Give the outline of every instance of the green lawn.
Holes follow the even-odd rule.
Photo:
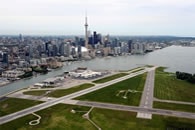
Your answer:
[[[28,95],[40,96],[46,94],[47,91],[50,91],[48,90],[36,90],[32,91],[27,91],[23,92],[23,94]]]
[[[61,97],[75,92],[85,89],[89,88],[93,86],[94,86],[94,84],[86,83],[81,85],[80,85],[73,87],[72,87],[68,89],[61,89],[53,91],[46,96],[53,97]]]
[[[28,115],[24,117],[18,119],[7,123],[0,126],[0,129],[3,130],[46,130],[87,130],[85,129],[92,130],[96,130],[94,126],[87,120],[81,117],[85,113],[71,113],[71,111],[72,109],[82,111],[87,111],[90,109],[87,107],[72,106],[70,105],[59,104],[35,113],[39,115],[42,117],[39,125],[34,126],[30,126],[28,123],[33,120],[37,119],[38,118],[32,115]]]
[[[118,78],[128,75],[127,73],[119,73],[114,75],[113,75],[100,79],[93,81],[95,83],[104,83]]]
[[[151,120],[145,119],[136,118],[136,113],[132,112],[121,111],[102,109],[94,108],[91,114],[92,119],[97,125],[106,130],[165,130],[168,128],[174,128],[174,130],[184,128],[189,128],[189,129],[190,130],[194,130],[195,128],[195,120],[186,119],[182,118],[170,117],[166,116],[154,115],[153,116]],[[185,130],[189,130],[187,129],[185,129]]]
[[[39,101],[30,100],[22,99],[12,98],[8,98],[2,101],[0,101],[0,116],[4,116],[10,114],[24,109],[41,103],[43,102]]]
[[[156,98],[170,100],[182,101],[191,102],[195,102],[195,85],[187,82],[185,81],[180,80],[176,79],[175,74],[166,72],[163,72],[164,68],[162,67],[161,67],[156,70],[155,79],[155,84],[154,95]]]
[[[187,105],[181,104],[170,103],[160,102],[154,101],[153,104],[154,109],[155,108],[166,109],[171,110],[182,111],[191,112],[195,112],[195,106],[191,105]]]
[[[138,106],[139,104],[144,86],[146,77],[146,72],[145,74],[139,75],[135,77],[125,80],[115,84],[109,86],[96,91],[90,93],[79,97],[75,99],[86,100],[93,101],[106,102],[119,104],[132,105]],[[134,93],[128,93],[127,95],[127,99],[124,99],[122,96],[125,94],[122,94],[119,96],[116,95],[122,90],[128,90],[128,89],[140,91],[142,92]]]
[[[136,113],[132,112],[120,111],[104,109],[94,108],[90,114],[90,118],[100,127],[104,130],[164,130],[168,128],[180,129],[182,128],[186,130],[194,130],[195,126],[195,120],[186,119],[173,117],[161,116],[157,115],[153,115],[153,117],[151,120],[143,119],[136,118]],[[40,124],[35,126],[29,126],[28,123],[33,120],[38,118],[32,115],[29,115],[7,123],[2,125],[0,125],[0,129],[3,130],[38,130],[96,130],[96,128],[87,120],[81,117],[85,113],[72,113],[70,112],[72,109],[82,111],[86,111],[90,109],[88,107],[84,107],[69,105],[59,104],[38,112],[35,113],[42,117]]]

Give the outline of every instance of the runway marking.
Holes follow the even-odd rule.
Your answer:
[[[148,102],[148,101],[146,101],[145,103],[147,106]]]

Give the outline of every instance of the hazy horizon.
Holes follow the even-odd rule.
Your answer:
[[[89,29],[91,32],[95,31],[104,35],[108,34],[112,35],[135,36],[168,36],[195,37],[195,28],[194,24],[195,20],[195,1],[191,0],[186,1],[184,0],[150,0],[146,1],[142,0],[137,1],[129,0],[102,0],[96,1],[82,0],[84,1],[76,0],[41,0],[43,1],[35,0],[2,0],[0,7],[0,35],[16,35],[20,34],[27,35],[83,35],[84,33],[85,12],[87,11]]]

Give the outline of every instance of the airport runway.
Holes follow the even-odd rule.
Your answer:
[[[63,103],[68,104],[72,104],[70,103],[82,106],[88,106],[92,107],[108,109],[124,111],[129,111],[141,113],[152,114],[163,115],[167,116],[171,116],[183,118],[195,119],[195,113],[185,112],[176,111],[170,110],[159,109],[151,108],[140,107],[132,106],[122,105],[106,103],[95,102],[87,101],[76,101],[74,99],[71,103],[71,101],[67,102],[66,101]]]
[[[147,75],[145,83],[143,92],[142,93],[142,97],[140,103],[140,107],[143,108],[152,108],[153,104],[153,99],[154,83],[155,73],[155,69],[151,70],[150,70]],[[138,119],[139,118],[143,118],[150,119],[152,118],[152,114],[145,113],[139,112],[137,114]]]
[[[140,113],[151,114],[163,115],[172,116],[178,117],[185,118],[195,119],[195,113],[183,112],[168,110],[156,109],[149,107],[148,108],[139,106],[140,107],[132,106],[122,105],[106,103],[90,102],[86,101],[82,101],[70,100],[73,98],[92,92],[110,85],[124,80],[138,75],[141,74],[145,73],[147,70],[143,70],[138,72],[119,78],[102,84],[99,84],[93,87],[83,90],[79,91],[63,97],[55,99],[53,99],[44,103],[25,109],[11,114],[6,116],[0,117],[0,125],[5,123],[16,119],[32,113],[37,111],[42,110],[51,106],[55,105],[59,103],[72,104],[77,105],[94,107],[101,108],[117,110],[124,111],[131,111]],[[151,71],[151,76],[153,72],[152,73],[151,69],[147,71]],[[147,92],[146,95],[147,97]]]
[[[78,97],[79,96],[92,92],[97,90],[108,86],[116,83],[133,77],[144,73],[147,72],[147,69],[143,70],[142,70],[128,75],[111,81],[101,84],[98,84],[93,87],[83,90],[79,91],[63,97],[51,100],[41,104],[25,109],[8,115],[1,117],[0,118],[0,125],[7,122],[11,121],[24,116],[40,110],[42,110],[44,109],[52,106],[62,102],[62,101]]]

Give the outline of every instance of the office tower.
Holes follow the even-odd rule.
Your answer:
[[[134,54],[144,54],[145,44],[139,43],[134,43],[133,42],[132,47],[131,53]]]
[[[75,37],[75,46],[78,46],[79,42],[79,37]]]
[[[70,42],[67,42],[65,45],[65,49],[64,47],[65,51],[65,56],[69,57],[70,55]]]
[[[94,31],[93,34],[93,45],[97,44],[98,42],[98,37],[96,31]]]
[[[53,56],[57,56],[58,52],[58,46],[54,44],[53,47],[53,51],[52,49],[53,53]]]
[[[78,55],[79,60],[82,56],[82,49],[81,45],[78,45],[77,53]]]
[[[63,41],[60,45],[59,50],[60,55],[63,56],[64,56],[65,52],[65,43]]]
[[[38,50],[39,55],[40,57],[42,53],[42,49],[43,50],[41,45],[38,45],[36,48],[37,52]]]
[[[103,39],[104,48],[105,47],[110,47],[111,46],[110,43],[110,39],[109,35],[106,35]]]
[[[21,44],[24,40],[23,36],[21,35],[23,34],[19,34],[19,41]]]
[[[128,43],[128,47],[130,53],[132,49],[132,40],[129,40]]]
[[[71,54],[74,58],[76,55],[76,50],[74,46],[72,46],[71,49]]]
[[[102,36],[99,32],[99,34],[97,34],[97,38],[99,43],[102,44],[103,42]]]
[[[51,41],[49,41],[45,43],[45,52],[48,57],[49,55],[49,46],[51,43]]]
[[[8,65],[8,53],[7,52],[3,52],[2,62],[7,65]]]

